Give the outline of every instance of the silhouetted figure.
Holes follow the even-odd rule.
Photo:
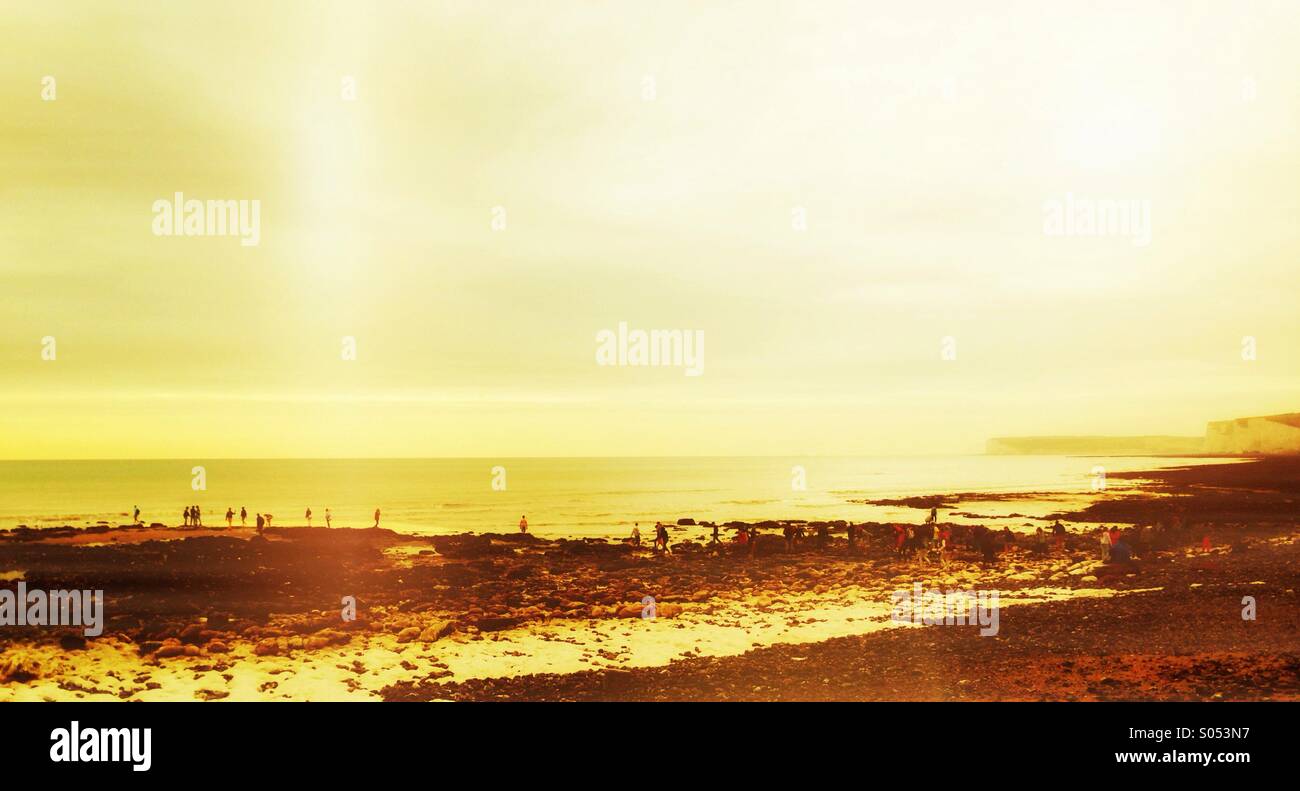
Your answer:
[[[381,510],[377,507],[374,513],[374,527],[377,528],[379,527],[381,515]]]
[[[525,515],[521,515],[521,518],[518,526],[521,534],[526,534],[528,529],[528,523]]]
[[[256,531],[259,536],[262,535],[265,527],[265,522],[264,518],[260,513],[256,517]]]
[[[1057,519],[1052,527],[1052,532],[1055,538],[1055,550],[1059,552],[1063,551],[1065,547],[1066,528]]]
[[[325,514],[326,524],[329,529],[332,525],[332,513],[331,508],[327,507]]]
[[[639,523],[634,523],[630,539],[633,546],[639,547],[641,544],[641,533],[639,529]]]
[[[138,525],[140,522],[140,510],[138,505],[134,506],[133,523]]]
[[[226,515],[226,520],[229,527],[233,527],[233,521],[234,513],[232,508],[228,507]]]
[[[241,527],[246,527],[246,520],[247,514],[246,507],[241,506],[240,514],[241,523]]]
[[[305,517],[308,527],[311,527],[312,512],[310,507],[307,507],[305,513]]]

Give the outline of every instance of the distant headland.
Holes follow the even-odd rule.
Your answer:
[[[1230,455],[1281,455],[1300,454],[1300,413],[1283,414],[1209,422],[1204,436],[1035,436],[990,438],[986,444],[986,453],[990,455]]]

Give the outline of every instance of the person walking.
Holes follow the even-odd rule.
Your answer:
[[[247,514],[246,507],[241,506],[240,514],[241,523],[241,527],[246,527],[246,522]]]
[[[233,521],[234,513],[232,508],[229,506],[226,515],[226,520],[229,528],[233,528]]]
[[[526,534],[528,529],[528,523],[525,515],[521,515],[521,518],[518,526],[521,534]]]
[[[331,508],[327,507],[325,514],[326,524],[329,529],[332,525],[332,513]]]

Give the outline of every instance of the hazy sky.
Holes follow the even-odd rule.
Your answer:
[[[0,458],[978,453],[989,435],[1200,433],[1206,420],[1300,409],[1300,198],[1299,4],[1288,2],[1000,3],[975,11],[967,3],[638,2],[446,3],[6,3],[0,19]],[[244,247],[236,238],[154,236],[152,204],[179,191],[191,199],[260,200],[260,245]],[[705,370],[596,365],[596,334],[618,327],[703,331]],[[1119,234],[1088,236],[1045,234],[1046,206],[1067,197],[1149,202],[1150,244]],[[356,338],[357,360],[342,360],[343,336]],[[1242,360],[1242,337],[1255,338],[1258,359]],[[56,360],[42,359],[44,337],[55,338]],[[493,230],[494,206],[505,209],[505,229]]]

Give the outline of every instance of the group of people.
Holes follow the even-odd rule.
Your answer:
[[[183,526],[188,527],[203,527],[201,508],[197,504],[184,507],[182,514]],[[256,527],[259,534],[266,528],[271,526],[272,514],[260,514],[255,514],[256,520]],[[246,527],[248,514],[246,507],[241,506],[238,515],[241,527]],[[225,517],[228,527],[233,527],[233,521],[236,515],[233,508],[228,507]],[[307,506],[304,515],[308,527],[312,527],[313,512],[311,508]],[[327,507],[324,516],[327,528],[332,527],[332,509]],[[379,528],[382,511],[377,507],[374,512],[374,527]],[[134,508],[133,519],[136,524],[140,524],[140,510],[137,504]],[[526,520],[521,519],[520,528],[522,532],[526,532],[527,526]]]
[[[202,527],[201,509],[196,505],[192,505],[186,507],[183,511],[183,526],[189,526]]]
[[[654,529],[655,533],[653,545],[656,552],[670,552],[668,528],[661,522],[657,522]],[[638,522],[634,524],[628,543],[636,547],[641,546],[642,540]],[[713,541],[718,542],[718,532],[715,525],[713,535]]]

